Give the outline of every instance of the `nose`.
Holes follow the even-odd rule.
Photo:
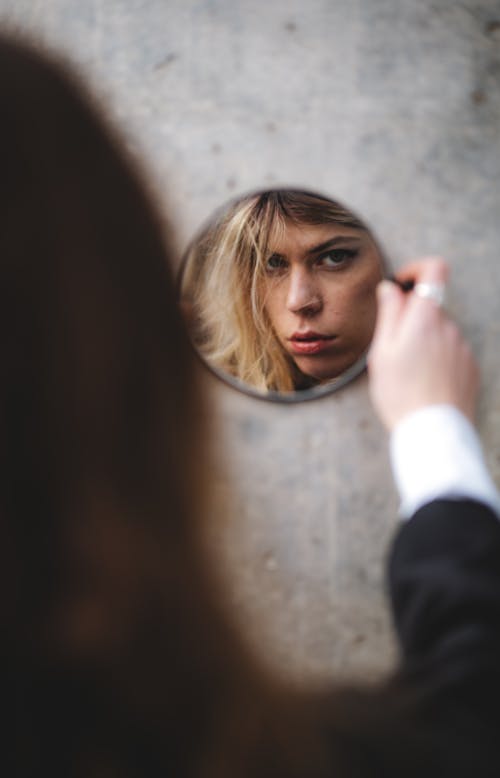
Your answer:
[[[308,268],[302,267],[297,267],[292,269],[289,279],[289,284],[287,292],[287,307],[292,313],[306,315],[313,315],[319,312],[323,306],[321,293],[318,284],[312,276]]]

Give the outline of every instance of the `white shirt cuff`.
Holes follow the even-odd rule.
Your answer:
[[[500,518],[500,495],[486,467],[479,438],[475,428],[458,409],[450,405],[431,405],[418,410],[405,417],[393,430],[390,440],[390,455],[395,484],[400,496],[400,515],[407,519],[426,503],[439,498],[454,499],[474,499],[490,507]]]

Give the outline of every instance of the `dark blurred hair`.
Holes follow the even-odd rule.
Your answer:
[[[123,149],[75,78],[61,65],[29,45],[0,38],[0,190],[2,221],[0,236],[0,505],[1,527],[0,560],[3,650],[15,703],[7,693],[6,710],[13,709],[20,738],[16,760],[19,775],[91,773],[100,765],[115,769],[120,758],[132,773],[135,758],[144,774],[149,774],[143,753],[154,754],[155,727],[164,766],[186,752],[185,728],[189,722],[191,738],[205,715],[203,680],[214,653],[204,618],[217,622],[198,549],[195,499],[200,489],[201,409],[189,345],[175,300],[170,268],[171,248],[138,175]],[[141,738],[152,743],[141,751]]]

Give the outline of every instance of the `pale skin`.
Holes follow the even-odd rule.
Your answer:
[[[434,301],[420,298],[413,292],[405,293],[393,283],[384,280],[377,289],[378,310],[376,327],[368,361],[370,395],[376,411],[387,428],[391,430],[409,414],[429,405],[452,404],[473,422],[479,382],[479,372],[470,348],[456,325]],[[448,280],[449,268],[442,258],[427,258],[408,264],[398,275],[398,280],[444,284]]]
[[[383,276],[383,263],[378,249],[369,232],[334,223],[315,225],[287,222],[283,235],[271,242],[266,262],[265,289],[265,308],[278,340],[301,373],[321,383],[339,376],[367,351],[372,338],[376,314],[375,288]]]

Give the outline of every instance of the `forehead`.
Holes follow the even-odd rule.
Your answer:
[[[318,225],[285,221],[274,225],[269,237],[268,248],[269,253],[275,253],[285,256],[307,253],[316,247],[330,240],[342,238],[371,240],[368,231],[332,222]]]

